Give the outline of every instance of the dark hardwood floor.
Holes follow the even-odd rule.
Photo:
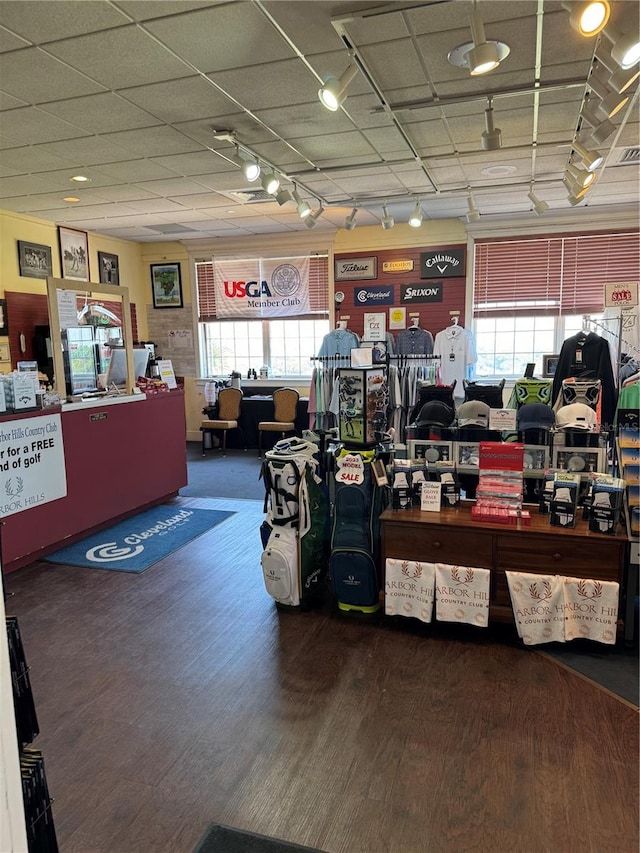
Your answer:
[[[7,577],[7,612],[19,617],[41,728],[36,744],[43,750],[62,853],[190,853],[210,822],[218,822],[339,853],[610,853],[635,853],[638,849],[638,711],[545,656],[479,632],[456,634],[455,628],[424,632],[401,625],[340,616],[328,605],[322,612],[280,613],[264,590],[259,566],[262,502],[180,498],[175,504],[240,509],[235,516],[139,575],[36,563]]]

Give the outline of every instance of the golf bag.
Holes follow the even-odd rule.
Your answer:
[[[332,587],[340,609],[374,612],[380,608],[379,595],[380,583],[379,560],[379,518],[383,502],[383,491],[376,483],[372,470],[375,451],[349,450],[342,448],[335,457],[336,469],[333,475],[333,509],[329,565]]]
[[[280,607],[306,609],[320,604],[324,597],[327,568],[326,554],[327,550],[328,503],[324,485],[318,474],[318,447],[309,441],[293,438],[280,441],[265,456],[261,471],[265,484],[265,506],[266,518],[260,530],[263,547],[261,562],[266,590]]]

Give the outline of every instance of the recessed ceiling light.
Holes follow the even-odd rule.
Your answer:
[[[73,182],[82,183],[89,182],[92,180],[88,177],[83,175],[74,175],[76,176],[72,176],[69,180]]]
[[[505,177],[514,174],[517,170],[516,166],[508,165],[493,165],[480,170],[482,175],[490,177]]]
[[[63,198],[63,201],[69,203],[76,203],[80,202],[80,198],[72,196],[68,196]]]

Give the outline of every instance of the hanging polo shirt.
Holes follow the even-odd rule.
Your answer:
[[[441,384],[451,385],[456,381],[456,388],[463,392],[463,380],[468,377],[468,368],[475,363],[475,349],[472,338],[465,328],[458,325],[447,327],[436,335],[434,346],[434,354],[440,356]]]
[[[413,326],[399,332],[396,338],[396,355],[430,355],[433,351],[433,336],[429,331]]]

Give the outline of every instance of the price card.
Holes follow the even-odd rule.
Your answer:
[[[489,427],[491,430],[504,431],[516,431],[516,409],[491,409],[490,411],[490,422]]]
[[[441,508],[441,483],[436,481],[426,481],[422,483],[421,500],[421,511],[434,511],[439,512]]]

